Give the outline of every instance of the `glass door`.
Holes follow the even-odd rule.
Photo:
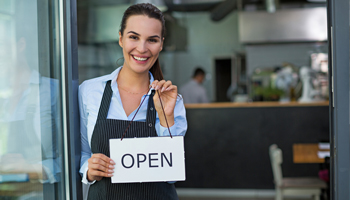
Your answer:
[[[39,0],[0,0],[0,7],[0,138],[0,199],[67,199],[66,195],[70,188],[65,185],[66,174],[69,167],[65,167],[67,154],[66,141],[67,141],[64,108],[65,69],[63,59],[65,54],[62,50],[64,46],[62,34],[63,1]]]

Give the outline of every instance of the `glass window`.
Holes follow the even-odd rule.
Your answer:
[[[63,191],[62,148],[61,92],[61,70],[59,48],[58,4],[52,1],[40,0],[0,0],[0,67],[1,71],[0,76],[0,199],[59,199]]]

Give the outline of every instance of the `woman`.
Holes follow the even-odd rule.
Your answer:
[[[178,96],[177,87],[169,81],[164,81],[158,59],[159,53],[162,49],[165,30],[165,23],[163,15],[157,8],[150,4],[137,4],[129,7],[124,13],[119,34],[119,45],[123,48],[124,64],[109,75],[96,78],[83,82],[79,89],[79,99],[81,122],[82,155],[80,172],[83,177],[82,183],[90,184],[88,199],[133,199],[137,200],[148,199],[178,199],[174,185],[170,183],[163,182],[141,183],[112,184],[110,178],[113,174],[114,162],[109,156],[109,138],[121,138],[124,134],[126,127],[132,122],[124,137],[168,136],[170,131],[172,135],[185,135],[187,125],[182,98]]]

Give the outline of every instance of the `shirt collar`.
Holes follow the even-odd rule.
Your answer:
[[[120,71],[121,70],[123,66],[120,67],[115,70],[110,74],[106,76],[106,78],[102,81],[106,82],[110,80],[111,80],[111,87],[114,87],[112,86],[117,85],[117,81],[116,81]],[[149,70],[150,78],[150,84],[153,83],[154,79],[153,75]],[[150,94],[153,89],[149,91],[147,95],[151,95]]]

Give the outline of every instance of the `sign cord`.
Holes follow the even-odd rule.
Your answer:
[[[165,118],[168,130],[171,138],[172,138],[172,137],[168,123],[164,110],[164,109],[161,98],[158,90],[157,93],[158,94],[161,105],[162,110]]]
[[[126,133],[134,119],[139,110],[145,99],[147,95],[146,94],[142,101],[135,114],[129,124],[122,136],[121,139],[122,141]],[[164,109],[161,99],[159,92],[160,91],[157,91],[161,105],[163,112],[166,122],[169,133],[171,138],[172,138],[172,137],[168,123],[164,110]],[[152,88],[151,87],[147,93],[149,93]]]

